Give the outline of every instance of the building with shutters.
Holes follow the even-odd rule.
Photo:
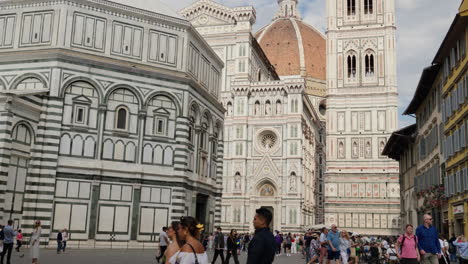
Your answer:
[[[226,109],[224,137],[223,190],[220,226],[226,229],[234,228],[240,231],[253,231],[252,220],[255,215],[255,208],[265,207],[274,213],[272,228],[284,232],[299,232],[310,226],[323,221],[319,214],[323,211],[323,189],[321,185],[323,167],[325,163],[324,146],[324,115],[320,113],[319,106],[325,96],[325,43],[324,36],[312,27],[302,22],[296,8],[297,0],[280,0],[277,14],[271,23],[254,35],[252,29],[256,19],[256,11],[252,6],[236,7],[231,8],[212,0],[200,0],[181,10],[181,14],[191,22],[224,62],[226,67],[222,73],[221,100]],[[282,33],[278,33],[277,28],[281,28]],[[276,49],[268,49],[274,45]]]
[[[53,244],[58,231],[66,227],[70,233],[69,243],[84,246],[138,246],[155,241],[162,227],[184,215],[192,215],[207,225],[204,230],[212,230],[210,223],[220,222],[224,108],[219,101],[223,62],[189,22],[157,1],[92,0],[42,1],[28,0],[0,1],[0,146],[0,221],[15,220],[15,228],[21,228],[26,236],[31,233],[34,219],[42,220],[42,244]]]
[[[399,162],[400,168],[399,167],[400,175],[400,186],[401,194],[400,196],[401,210],[400,214],[403,225],[400,226],[401,232],[405,232],[405,224],[411,224],[414,226],[418,226],[418,212],[417,208],[418,202],[416,197],[415,184],[417,157],[417,150],[415,142],[417,135],[417,128],[416,123],[393,132],[388,141],[384,149],[382,154]]]
[[[444,197],[443,180],[445,173],[445,159],[443,155],[443,144],[441,135],[443,131],[441,115],[442,102],[441,97],[441,87],[442,83],[441,68],[437,63],[424,69],[412,100],[404,113],[406,115],[412,115],[416,116],[417,135],[415,140],[416,154],[416,175],[414,181],[414,193],[412,198],[415,198],[419,224],[422,224],[424,214],[431,214],[433,217],[433,224],[441,232],[446,233],[447,213],[447,209]]]
[[[463,235],[468,236],[468,225],[465,220],[468,219],[468,101],[468,72],[467,68],[468,62],[467,50],[468,36],[468,1],[464,0],[461,4],[459,11],[437,53],[433,63],[441,64],[442,80],[441,95],[443,100],[442,115],[443,132],[445,149],[446,169],[445,186],[448,199],[448,226],[450,234]]]
[[[423,214],[431,214],[433,218],[433,223],[442,234],[449,235],[454,234],[458,235],[467,233],[466,221],[467,217],[468,168],[467,170],[468,145],[467,120],[468,102],[467,48],[468,0],[461,3],[460,9],[452,24],[431,65],[424,69],[412,101],[403,114],[416,116],[416,124],[410,138],[407,133],[411,127],[401,130],[395,131],[385,147],[384,154],[400,162],[400,180],[402,184],[402,214],[409,223],[423,224]],[[414,175],[413,185],[415,189],[408,193],[407,176],[411,187],[411,175]],[[414,210],[406,211],[413,206],[417,212],[417,219],[409,212]],[[412,165],[414,173],[410,172]],[[411,146],[411,138],[414,142]]]

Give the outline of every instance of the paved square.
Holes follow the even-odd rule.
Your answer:
[[[144,250],[124,249],[118,250],[120,249],[70,249],[64,254],[56,254],[55,250],[51,249],[42,249],[41,252],[40,264],[92,264],[96,263],[117,264],[153,264],[157,262],[154,259],[155,251],[151,249]],[[301,264],[306,263],[299,254],[289,257],[283,255],[275,258],[274,264]],[[13,252],[12,260],[12,264],[22,264],[31,263],[31,260],[29,256],[29,249],[25,249],[21,252],[24,253],[24,257],[20,258],[18,253]],[[246,253],[242,253],[239,259],[240,264],[246,264]],[[218,257],[217,263],[221,263],[221,261]],[[230,264],[235,262],[231,259]],[[212,254],[209,254],[211,259]]]

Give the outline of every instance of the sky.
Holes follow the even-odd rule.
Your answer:
[[[397,49],[398,71],[399,106],[399,126],[402,127],[409,125],[415,122],[415,118],[408,116],[402,116],[402,114],[410,102],[412,98],[423,69],[430,65],[456,14],[462,0],[395,0],[396,4],[397,26]],[[232,7],[247,5],[253,5],[257,13],[257,22],[254,29],[256,31],[270,22],[276,12],[278,4],[276,0],[218,0],[216,1],[227,6]],[[299,8],[304,21],[314,26],[325,33],[326,27],[325,0],[299,0]],[[197,0],[159,0],[165,3],[174,10],[180,10]]]

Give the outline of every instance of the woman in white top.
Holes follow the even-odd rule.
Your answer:
[[[179,251],[181,246],[183,246],[183,241],[180,240],[177,233],[180,223],[179,221],[173,221],[167,230],[167,234],[170,240],[170,243],[164,254],[164,262],[165,264],[169,264],[169,261],[173,255],[174,255]]]
[[[342,230],[341,233],[340,241],[340,245],[339,247],[342,260],[342,263],[344,264],[348,264],[349,254],[348,250],[350,249],[351,245],[351,243],[348,232],[346,230]]]
[[[170,258],[169,263],[172,264],[208,264],[208,257],[204,249],[203,245],[199,242],[199,238],[200,232],[203,226],[199,224],[193,217],[183,217],[180,219],[180,223],[178,231],[179,239],[185,241],[185,244]]]
[[[38,263],[40,247],[41,226],[41,224],[40,220],[36,220],[35,223],[35,227],[31,236],[30,241],[30,252],[33,264],[37,264]]]

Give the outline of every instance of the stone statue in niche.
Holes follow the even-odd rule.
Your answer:
[[[239,176],[235,178],[235,190],[240,190],[241,188],[241,180]]]
[[[277,102],[276,105],[276,114],[279,115],[282,113],[281,108],[282,106],[280,102]]]
[[[358,146],[356,142],[354,142],[353,145],[352,151],[353,157],[357,157],[358,155]]]
[[[255,112],[255,113],[253,114],[258,115],[260,114],[260,104],[259,103],[255,103],[255,110],[254,108]]]
[[[290,190],[291,192],[295,192],[297,190],[296,177],[294,176],[292,176],[290,180]]]
[[[370,142],[367,142],[366,147],[366,157],[370,157],[371,155],[371,146]]]
[[[340,157],[344,157],[344,146],[343,142],[341,142],[339,143],[338,152],[338,156]]]
[[[267,103],[265,107],[265,113],[266,115],[270,115],[271,113],[271,104]]]

